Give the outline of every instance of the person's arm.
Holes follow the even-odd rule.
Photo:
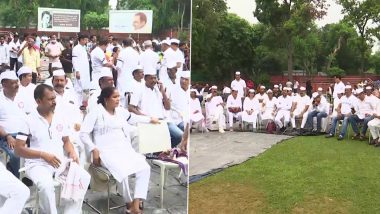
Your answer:
[[[187,150],[188,140],[189,136],[189,132],[190,126],[189,128],[189,123],[186,123],[185,126],[184,132],[182,138],[182,140],[179,146],[179,148],[182,150],[180,151],[186,152]]]
[[[81,141],[87,146],[88,151],[92,153],[93,158],[93,162],[96,166],[100,166],[100,160],[99,151],[93,141],[91,137],[92,134],[94,129],[97,118],[97,111],[92,111],[88,114],[87,114],[82,124],[79,136]]]
[[[64,144],[64,149],[67,153],[69,157],[70,158],[74,161],[78,163],[79,163],[79,159],[76,153],[73,145],[70,141],[68,136],[66,136],[62,138],[62,140]]]
[[[141,101],[142,97],[142,92],[140,91],[136,91],[136,92],[131,94],[130,99],[130,101],[128,107],[128,111],[133,113],[137,115],[145,115],[140,110],[138,106]]]
[[[18,51],[17,55],[18,57],[22,54],[24,50],[27,46],[27,43],[24,43],[24,46]]]
[[[169,99],[165,92],[165,88],[162,83],[158,83],[159,85],[159,89],[162,95],[163,99],[162,99],[165,111],[166,110],[170,110],[171,108],[170,100]]]
[[[16,142],[15,138],[13,138],[13,136],[7,133],[3,128],[3,127],[0,126],[0,137],[2,137],[6,139],[8,146],[10,149],[14,149]]]

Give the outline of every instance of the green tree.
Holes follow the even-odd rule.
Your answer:
[[[272,30],[281,41],[283,48],[286,48],[287,52],[288,77],[291,81],[293,78],[292,74],[293,70],[294,40],[296,36],[300,37],[305,35],[312,26],[315,20],[322,17],[326,14],[326,6],[327,8],[326,0],[285,0],[281,1],[275,0],[256,0],[256,8],[254,14],[260,22],[269,26],[274,29]]]
[[[104,14],[99,14],[95,12],[90,12],[86,14],[85,14],[83,22],[84,26],[90,28],[88,29],[93,29],[97,30],[97,33],[99,33],[99,30],[109,25],[109,20],[108,15]]]
[[[354,0],[338,0],[336,1],[344,7],[342,11],[345,15],[344,19],[355,27],[359,33],[360,38],[359,42],[360,52],[360,61],[361,59],[360,73],[363,74],[365,70],[365,64],[366,60],[368,60],[367,56],[368,48],[372,47],[374,41],[373,37],[375,36],[379,38],[380,24],[380,18],[379,20],[380,12],[380,4],[379,0],[364,0],[360,1]]]

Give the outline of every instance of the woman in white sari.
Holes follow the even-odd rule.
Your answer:
[[[133,115],[120,106],[120,95],[116,88],[112,87],[107,87],[102,90],[98,100],[98,105],[96,110],[90,112],[86,117],[81,128],[80,138],[86,144],[92,153],[93,160],[93,164],[107,168],[118,182],[122,195],[129,209],[127,213],[141,213],[140,203],[146,199],[150,176],[150,167],[146,161],[144,156],[138,153],[132,148],[129,133],[127,121],[131,123],[131,119],[136,122],[157,123],[157,119],[141,116]],[[136,173],[136,182],[133,200],[130,194],[128,180],[128,176]]]
[[[243,105],[242,120],[243,122],[252,123],[253,125],[253,129],[255,132],[256,128],[257,122],[257,117],[259,113],[260,105],[259,101],[255,98],[255,94],[253,89],[250,89],[247,97],[245,97]]]

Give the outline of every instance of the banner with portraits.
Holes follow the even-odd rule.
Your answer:
[[[63,32],[80,32],[80,10],[70,9],[49,8],[45,8],[39,7],[38,10],[38,31],[42,31]]]
[[[152,33],[153,10],[110,10],[109,15],[109,33],[133,33],[148,34]]]

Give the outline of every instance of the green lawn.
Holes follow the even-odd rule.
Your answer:
[[[366,142],[330,139],[320,137],[297,137],[286,141],[273,147],[257,157],[235,167],[228,168],[222,172],[190,185],[189,213],[329,213],[380,213],[380,148],[368,146]]]

